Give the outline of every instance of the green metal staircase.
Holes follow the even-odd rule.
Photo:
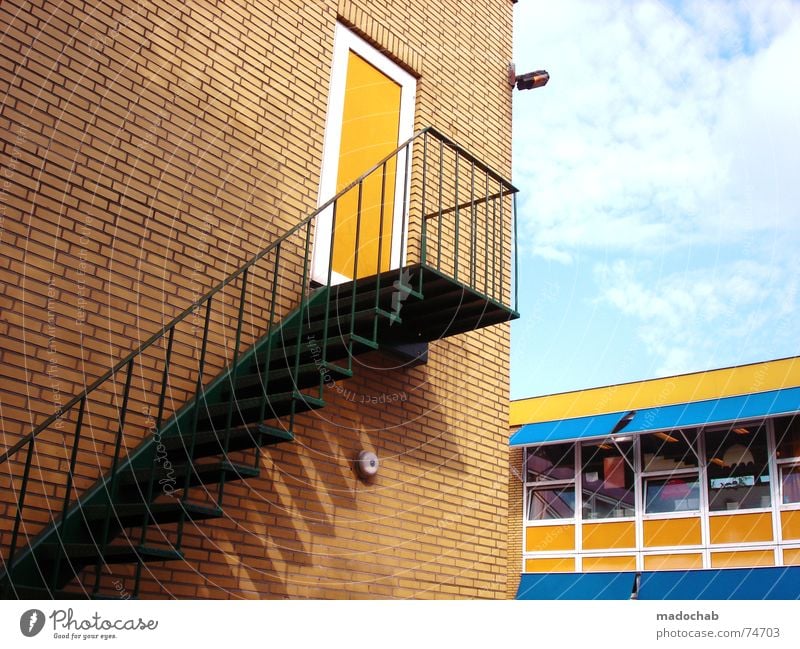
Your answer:
[[[360,354],[412,343],[429,342],[517,318],[510,278],[515,274],[514,200],[516,189],[481,161],[431,127],[420,132],[189,307],[0,457],[0,488],[14,497],[2,510],[0,592],[4,598],[74,598],[120,596],[108,583],[116,563],[133,565],[131,596],[138,597],[145,564],[185,559],[181,547],[186,526],[225,516],[225,484],[258,476],[262,449],[294,440],[295,419],[324,406],[327,389],[353,375],[353,359]],[[357,275],[362,193],[367,183],[380,183],[383,199],[394,167],[401,175],[404,222],[400,249],[410,251],[399,269],[377,272],[369,276],[333,284],[331,269],[323,285],[310,281],[313,241],[317,219],[325,212],[335,226],[339,203],[349,192],[357,192],[356,243],[353,276]],[[332,259],[334,236],[325,244]]]

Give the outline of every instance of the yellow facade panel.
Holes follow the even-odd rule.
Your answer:
[[[703,566],[703,558],[701,553],[692,553],[690,554],[670,554],[648,555],[644,556],[644,570],[671,570],[694,569],[701,569]]]
[[[575,529],[574,525],[550,525],[544,526],[530,527],[526,529],[525,542],[525,547],[527,552],[554,552],[575,549]]]
[[[800,548],[794,548],[790,549],[783,549],[783,564],[789,566],[796,566],[800,565]]]
[[[543,572],[575,572],[575,560],[571,557],[566,558],[553,558],[531,559],[526,559],[525,564],[525,571],[538,573]]]
[[[593,550],[596,549],[616,549],[631,548],[635,547],[635,522],[624,522],[584,524],[582,529],[583,537],[583,549]]]
[[[791,540],[796,539],[800,539],[800,510],[792,510],[788,511],[783,511],[781,514],[782,538]]]
[[[583,557],[583,572],[627,571],[631,571],[636,570],[636,557],[632,555],[628,556],[613,556]]]
[[[772,517],[769,512],[759,513],[716,516],[709,517],[710,542],[713,544],[773,541],[772,526]]]
[[[510,411],[510,425],[517,425],[653,407],[766,391],[800,385],[800,358],[796,357],[711,371],[565,393],[512,401]]]
[[[755,550],[752,551],[717,552],[711,554],[711,568],[758,567],[775,566],[773,550]]]
[[[700,545],[702,540],[700,517],[684,518],[649,520],[643,521],[644,547],[663,547],[693,545]]]

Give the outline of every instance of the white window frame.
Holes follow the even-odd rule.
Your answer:
[[[349,52],[354,52],[401,86],[398,145],[412,137],[413,131],[416,88],[416,78],[342,24],[337,22],[335,29],[331,73],[318,198],[319,207],[336,195]],[[402,231],[408,233],[408,209],[401,198],[410,191],[410,178],[405,177],[406,155],[411,156],[411,146],[404,152],[400,152],[397,157],[392,239],[390,268],[394,269],[403,266],[406,260],[406,249],[401,250]],[[311,267],[311,279],[321,284],[327,284],[330,259],[330,248],[333,210],[331,205],[317,216]],[[336,285],[352,279],[332,270],[331,284]]]
[[[534,481],[528,481],[527,459],[529,450],[543,445],[531,445],[523,449],[523,521],[525,527],[574,524],[578,517],[578,483],[577,478],[579,467],[576,461],[574,469],[575,473],[572,479]],[[528,519],[529,507],[529,492],[536,489],[549,489],[563,487],[572,485],[575,494],[574,516],[570,518],[532,520]],[[559,444],[570,444],[573,448],[573,460],[576,460],[576,442],[559,442]]]
[[[707,471],[709,461],[706,456],[706,433],[722,430],[729,430],[735,426],[747,427],[752,426],[759,427],[764,425],[767,439],[767,451],[768,455],[767,466],[769,476],[771,507],[764,507],[730,510],[710,510],[710,504],[709,483],[706,472],[705,484],[706,492],[704,505],[706,509],[706,514],[709,518],[719,516],[731,516],[770,512],[774,510],[775,501],[774,497],[775,491],[773,487],[775,478],[774,467],[774,458],[776,450],[774,442],[774,436],[770,434],[771,425],[770,418],[760,420],[744,420],[727,423],[723,425],[717,425],[701,428],[704,456],[702,462]],[[715,548],[724,546],[714,545]],[[773,534],[774,538],[778,538]]]
[[[580,458],[581,462],[578,466],[579,471],[576,475],[576,491],[579,487],[581,496],[581,509],[579,512],[576,505],[576,519],[580,519],[582,523],[590,525],[637,521],[640,516],[639,505],[638,501],[640,490],[637,490],[637,481],[640,473],[638,463],[638,439],[639,435],[637,433],[630,442],[634,460],[632,468],[634,475],[633,480],[634,502],[634,515],[630,516],[610,517],[594,519],[584,519],[582,506],[583,502],[583,483],[582,464],[584,444],[588,445],[599,440],[587,439],[577,444],[580,450]],[[626,464],[630,467],[630,462],[621,450],[619,445],[615,445],[618,452],[620,452]]]
[[[775,420],[778,414],[761,420],[740,420],[698,428],[694,449],[697,455],[698,467],[664,471],[643,472],[642,468],[641,443],[641,434],[634,435],[633,441],[636,498],[634,519],[628,517],[582,520],[582,482],[583,444],[602,438],[589,438],[527,445],[523,450],[524,491],[523,504],[523,540],[526,528],[537,526],[575,525],[575,550],[558,552],[526,552],[523,545],[523,572],[525,559],[574,557],[577,573],[583,570],[582,557],[597,556],[630,556],[635,554],[637,558],[637,570],[644,571],[644,557],[651,555],[702,554],[704,570],[710,568],[713,553],[737,550],[769,550],[775,553],[775,566],[783,566],[783,549],[800,549],[800,539],[782,540],[781,511],[800,510],[800,503],[783,504],[781,468],[800,467],[800,457],[777,459]],[[767,438],[768,466],[772,507],[710,512],[707,466],[707,433],[723,427],[744,426],[758,426],[765,425]],[[527,454],[530,448],[568,442],[574,445],[575,467],[575,519],[527,520],[527,495],[529,486],[549,483],[527,481]],[[644,483],[646,478],[668,477],[675,475],[696,475],[700,485],[700,510],[652,514],[644,514]],[[710,523],[713,516],[733,516],[771,512],[773,519],[773,541],[742,542],[729,544],[710,544]],[[699,517],[701,526],[701,541],[700,545],[644,547],[643,521]],[[584,550],[582,546],[582,524],[628,522],[632,520],[636,522],[636,547],[630,549]],[[570,481],[553,481],[553,484]]]

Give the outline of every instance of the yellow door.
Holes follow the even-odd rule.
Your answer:
[[[351,50],[348,55],[336,188],[337,193],[396,149],[399,143],[401,96],[401,85]],[[344,195],[337,203],[333,239],[332,266],[334,273],[351,278],[367,277],[389,269],[391,265],[396,183],[396,159],[392,158],[387,164],[385,171],[380,169],[370,175],[361,185],[361,191],[356,187]]]

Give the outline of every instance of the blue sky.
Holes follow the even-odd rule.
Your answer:
[[[542,89],[514,93],[514,183],[522,189],[519,205],[520,319],[512,325],[511,396],[517,398],[706,369],[800,354],[800,308],[797,253],[800,234],[800,1],[699,2],[520,0],[515,9],[515,60],[518,73],[543,68],[551,73],[550,83]]]

